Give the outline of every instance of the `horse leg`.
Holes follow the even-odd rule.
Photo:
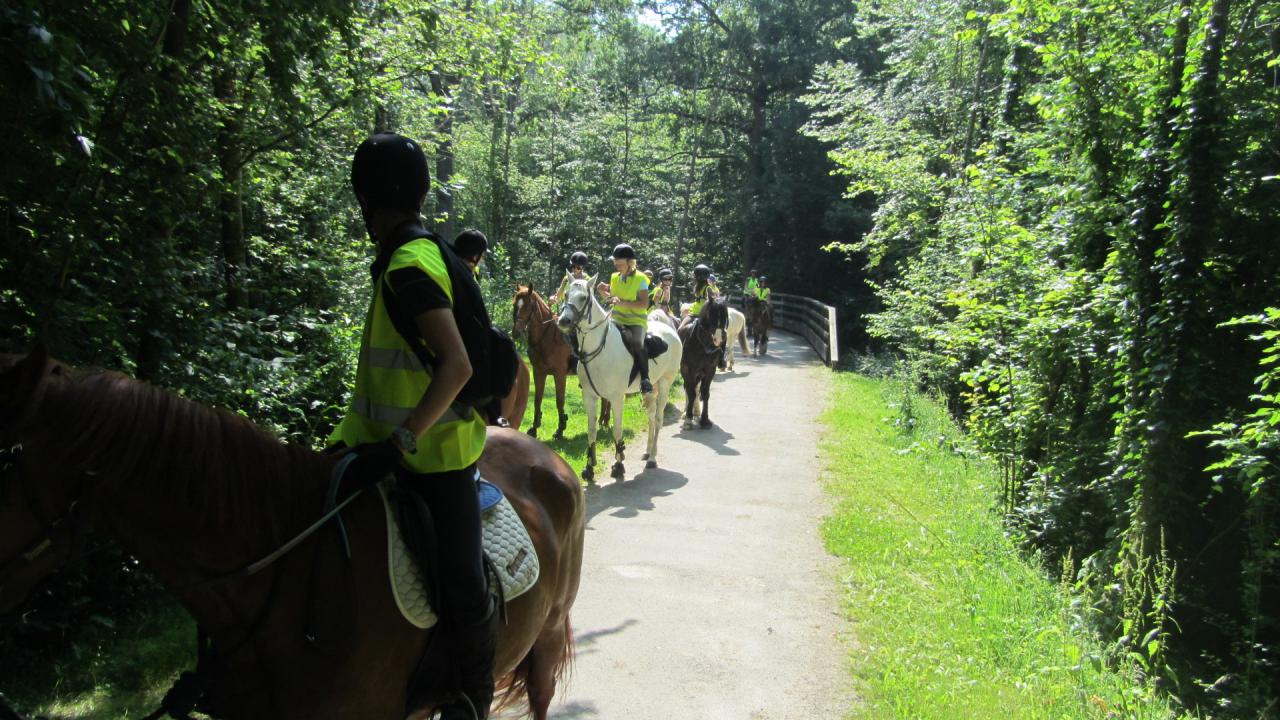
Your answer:
[[[709,428],[713,425],[709,418],[709,398],[712,379],[712,374],[708,373],[702,380],[700,389],[701,397],[701,406],[700,428],[705,429]]]
[[[595,448],[598,425],[598,407],[594,399],[584,395],[584,406],[587,416],[587,457],[586,464],[581,477],[589,483],[594,482],[594,467],[596,463],[596,455]]]
[[[665,380],[660,379],[655,384],[656,393],[647,406],[648,426],[647,448],[643,458],[646,462],[646,469],[657,467],[657,443],[658,433],[662,425],[669,388]]]
[[[547,720],[549,707],[555,695],[557,679],[562,672],[571,649],[572,637],[570,633],[568,618],[543,629],[534,643],[526,659],[528,670],[526,690],[529,704],[534,720]]]
[[[611,474],[614,479],[621,480],[625,475],[625,469],[623,464],[625,459],[625,444],[623,438],[623,416],[624,402],[612,403],[613,419],[613,434],[615,441],[615,452],[616,458]]]
[[[535,413],[532,427],[527,432],[532,437],[537,437],[537,433],[541,423],[542,413],[541,409],[545,386],[546,374],[535,372],[535,392],[534,409]]]
[[[696,400],[694,383],[690,377],[685,376],[684,388],[686,396],[686,402],[683,416],[682,429],[690,429],[694,426],[692,420],[694,413],[694,408]]]
[[[567,414],[565,410],[565,395],[567,374],[556,374],[554,378],[556,394],[556,403],[558,415],[558,427],[552,439],[563,439],[565,430],[567,423]]]

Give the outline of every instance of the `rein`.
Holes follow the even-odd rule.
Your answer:
[[[608,328],[603,332],[600,344],[595,350],[589,353],[585,353],[585,343],[582,348],[578,348],[579,340],[576,327],[583,322],[588,323],[583,332],[589,332],[608,322],[611,317],[611,312],[605,312],[599,322],[590,325],[595,303],[590,296],[588,291],[586,316],[571,303],[566,303],[566,308],[571,311],[574,316],[573,322],[574,326],[573,338],[570,347],[571,351],[586,375],[589,385],[598,397],[605,397],[596,387],[589,368],[589,362],[597,358],[605,349],[609,336]]]

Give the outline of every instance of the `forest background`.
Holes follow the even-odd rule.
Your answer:
[[[1153,683],[1200,710],[1227,718],[1275,715],[1280,673],[1280,511],[1277,486],[1280,428],[1280,6],[1264,0],[938,0],[927,4],[902,0],[498,0],[63,2],[17,0],[0,7],[0,234],[0,350],[21,351],[40,339],[68,363],[114,368],[244,414],[290,440],[318,444],[344,410],[368,288],[369,244],[348,186],[349,156],[363,137],[386,128],[420,139],[432,152],[432,215],[442,236],[477,226],[492,242],[483,282],[495,317],[507,324],[513,285],[524,280],[549,293],[574,249],[605,262],[614,243],[633,243],[647,268],[673,267],[681,285],[696,262],[710,263],[728,288],[758,267],[779,291],[807,295],[839,307],[843,347],[894,358],[898,371],[945,402],[1005,476],[996,506],[1047,570],[1071,582],[1115,661],[1137,665]],[[153,587],[120,550],[106,547],[0,630],[7,663],[72,648],[73,627],[144,606]]]

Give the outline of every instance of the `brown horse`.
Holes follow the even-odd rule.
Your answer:
[[[502,416],[508,423],[509,428],[518,431],[527,408],[530,381],[528,367],[523,358],[517,355],[517,371],[512,391],[505,397],[501,399],[500,407]],[[494,425],[496,421],[486,412],[482,412],[488,425]]]
[[[709,416],[709,402],[710,388],[727,342],[728,308],[724,301],[712,297],[704,303],[696,319],[679,330],[679,334],[683,347],[680,368],[686,395],[684,428],[692,428],[694,415],[698,413],[699,398],[701,404],[699,426],[704,429],[712,426]]]
[[[767,354],[768,335],[772,325],[772,309],[768,302],[752,298],[747,300],[747,309],[748,331],[752,339],[752,355],[759,356]]]
[[[542,422],[542,404],[547,374],[551,374],[554,378],[558,416],[558,426],[552,438],[561,440],[567,423],[565,404],[566,377],[570,371],[571,351],[568,342],[556,326],[555,319],[543,298],[528,285],[520,284],[513,299],[513,337],[527,340],[534,379],[534,421],[527,434],[535,438]]]
[[[319,518],[334,457],[282,442],[237,415],[203,406],[116,373],[75,370],[51,360],[39,349],[26,357],[0,357],[0,479],[0,613],[16,608],[35,584],[69,557],[77,538],[91,526],[116,538],[152,571],[207,632],[212,651],[205,659],[211,684],[204,696],[218,717],[240,720],[310,718],[402,720],[406,714],[408,680],[434,633],[415,629],[403,619],[389,588],[384,511],[377,493],[365,492],[342,512],[350,538],[351,559],[344,558],[332,522],[255,575],[237,573]],[[584,526],[584,497],[578,478],[560,458],[536,441],[509,430],[491,429],[480,467],[484,476],[502,488],[527,526],[541,564],[541,576],[532,590],[510,602],[508,623],[501,629],[495,668],[503,704],[515,704],[524,690],[533,717],[544,720],[557,683],[573,653],[569,614],[579,583]],[[416,697],[413,713],[427,712],[442,700],[441,687]],[[435,642],[428,659],[446,644]]]

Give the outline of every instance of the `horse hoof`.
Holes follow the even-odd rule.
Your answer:
[[[642,460],[649,460],[649,454],[650,453],[646,452],[642,454]]]
[[[648,460],[645,465],[646,469],[655,469],[659,466],[655,460]]]
[[[538,429],[536,426],[531,428],[526,432],[530,437],[537,438],[537,433]]]
[[[707,429],[712,428],[713,424],[709,419],[704,419],[700,421],[699,426],[703,429]]]
[[[617,463],[612,467],[611,476],[616,480],[622,480],[625,475],[625,469],[622,463]]]
[[[582,479],[590,483],[594,483],[594,469],[591,465],[584,468],[581,474]]]
[[[558,431],[552,435],[552,440],[564,440],[564,435],[562,431]]]

